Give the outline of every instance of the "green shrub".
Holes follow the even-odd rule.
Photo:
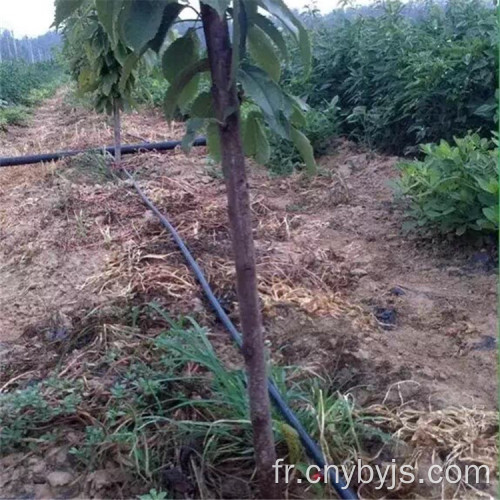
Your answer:
[[[482,138],[477,134],[470,134],[461,139],[454,138],[454,146],[443,140],[438,144],[429,144],[420,146],[425,158],[421,161],[400,162],[397,167],[401,170],[401,178],[395,185],[397,194],[407,201],[407,214],[410,219],[406,224],[407,229],[430,229],[460,235],[468,231],[485,232],[498,231],[499,215],[498,194],[498,143]]]
[[[161,107],[163,103],[166,92],[170,83],[165,79],[161,73],[161,68],[155,67],[152,71],[148,71],[147,68],[139,72],[136,84],[133,93],[133,97],[136,102],[140,104],[145,104],[152,107]]]
[[[33,64],[29,64],[23,61],[6,61],[0,63],[0,100],[4,101],[10,105],[23,105],[30,106],[38,103],[41,98],[45,98],[54,91],[62,75],[61,69],[57,63],[53,62],[42,62]]]
[[[323,101],[338,95],[344,121],[342,132],[372,147],[398,154],[416,152],[418,144],[467,135],[467,130],[475,130],[485,137],[495,126],[496,90],[498,79],[498,25],[495,7],[482,0],[450,0],[443,5],[433,1],[404,4],[396,0],[391,0],[380,5],[335,11],[328,16],[315,18],[310,24],[313,41],[313,66],[310,78],[305,83],[300,77],[301,68],[294,63],[285,74],[285,81],[291,93],[301,96],[312,106],[320,106]]]
[[[306,113],[306,121],[303,131],[310,141],[314,151],[315,156],[320,156],[326,153],[331,139],[338,135],[339,127],[339,110],[337,106],[338,97],[334,97],[331,102],[326,104],[322,110],[314,108],[310,108]],[[271,155],[268,166],[273,174],[284,175],[291,174],[294,170],[299,170],[303,168],[303,160],[299,153],[291,141],[286,141],[270,131],[269,136],[271,147]]]
[[[29,112],[27,108],[23,106],[9,106],[4,108],[0,107],[0,128],[4,128],[8,125],[27,126],[29,121]]]

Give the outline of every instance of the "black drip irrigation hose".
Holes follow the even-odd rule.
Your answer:
[[[126,169],[122,169],[145,204],[158,218],[164,227],[168,230],[184,256],[195,275],[215,312],[238,346],[242,348],[242,337],[224,310],[214,294],[201,269],[178,233],[168,220],[147,197],[137,184],[133,177]],[[268,389],[272,400],[287,423],[295,429],[310,457],[323,472],[327,464],[321,450],[304,428],[301,423],[285,401],[271,378],[268,378]],[[328,469],[330,481],[341,499],[353,500],[358,498],[341,477],[336,475],[333,469]]]
[[[101,148],[61,151],[53,153],[49,153],[16,157],[0,157],[0,167],[16,166],[20,165],[40,163],[59,160],[66,157],[74,156],[79,154],[93,152],[99,154],[109,153],[113,155],[115,150],[114,145]],[[142,151],[163,150],[172,150],[181,145],[181,141],[164,141],[166,142],[130,144],[121,146],[121,155],[133,154]],[[199,137],[194,140],[193,146],[202,146],[206,145],[206,137]]]

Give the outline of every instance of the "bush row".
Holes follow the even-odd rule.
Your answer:
[[[309,80],[303,80],[298,66],[292,65],[286,74],[286,82],[291,92],[301,96],[312,106],[320,108],[338,94],[342,121],[342,131],[374,148],[398,154],[418,153],[418,144],[424,142],[437,142],[442,139],[450,141],[455,136],[464,136],[470,129],[488,136],[495,125],[498,73],[497,17],[495,9],[481,0],[449,0],[445,5],[429,2],[405,5],[398,1],[391,0],[363,15],[360,9],[333,12],[330,16],[312,18],[310,31],[314,43],[313,68]]]
[[[62,72],[58,64],[54,62],[43,62],[32,64],[21,61],[6,61],[0,63],[0,129],[4,129],[8,124],[21,125],[26,125],[29,117],[29,108],[37,104],[43,99],[51,95],[59,84]]]

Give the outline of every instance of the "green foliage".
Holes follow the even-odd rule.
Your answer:
[[[438,144],[427,144],[421,147],[424,157],[423,161],[402,162],[397,166],[401,171],[401,178],[396,184],[397,193],[407,201],[407,213],[411,220],[405,224],[408,229],[431,229],[446,233],[453,232],[460,235],[468,231],[485,232],[498,231],[499,214],[498,169],[498,149],[492,141],[480,138],[478,134],[470,134],[461,139],[454,138],[455,146],[443,140]]]
[[[146,494],[138,496],[139,500],[164,500],[168,498],[166,493],[162,491],[157,491],[156,489],[152,489]]]
[[[135,55],[127,46],[115,38],[114,33],[108,35],[103,26],[116,17],[115,9],[119,2],[108,2],[104,4],[100,2],[82,0],[67,13],[67,17],[57,18],[59,24],[64,21],[63,34],[65,43],[63,52],[69,63],[70,71],[73,78],[78,84],[78,89],[82,94],[89,93],[93,95],[95,110],[112,114],[114,102],[118,104],[119,110],[132,103],[132,93],[136,79],[135,70],[140,58]],[[58,0],[55,5],[64,4],[66,0]],[[104,22],[98,20],[98,12],[103,16]]]
[[[468,130],[479,130],[483,136],[495,128],[496,90],[498,78],[497,10],[482,0],[450,0],[444,5],[431,2],[412,4],[419,12],[418,16],[407,16],[404,4],[396,0],[392,0],[376,7],[375,15],[363,15],[355,8],[342,15],[340,11],[328,18],[315,18],[312,22],[311,36],[314,42],[313,69],[309,80],[304,83],[299,67],[293,66],[285,76],[288,89],[316,107],[338,94],[344,120],[342,131],[372,147],[400,154],[415,152],[419,143],[437,141],[465,135]]]
[[[43,395],[39,390],[38,383],[21,390],[6,394],[1,396],[0,419],[0,449],[4,454],[26,447],[26,438],[30,436],[43,441],[45,437],[41,427],[59,417],[75,414],[83,392],[83,383],[60,380],[54,377],[47,379],[44,383],[46,390]],[[57,405],[53,402],[52,398],[55,394]]]
[[[160,67],[155,65],[152,69],[142,68],[137,72],[136,83],[132,93],[132,97],[133,101],[139,104],[145,104],[152,107],[161,107],[163,103],[165,94],[169,86],[168,81],[162,76]]]
[[[62,72],[60,66],[54,62],[42,62],[33,64],[29,64],[23,61],[6,61],[0,63],[0,102],[4,102],[5,105],[18,105],[31,106],[37,103],[40,99],[51,95],[61,80]]]
[[[2,454],[39,448],[50,441],[65,442],[68,425],[81,436],[80,441],[71,445],[70,454],[84,467],[90,470],[101,469],[109,459],[117,459],[126,469],[129,474],[141,479],[147,494],[140,498],[158,499],[167,497],[157,489],[162,483],[161,476],[166,464],[177,463],[178,450],[194,448],[194,460],[202,460],[204,478],[209,485],[217,484],[229,473],[234,475],[236,463],[239,477],[251,482],[254,463],[245,372],[240,368],[229,368],[217,357],[205,330],[189,319],[172,320],[158,305],[152,304],[132,315],[134,325],[138,320],[168,326],[163,332],[145,336],[138,328],[113,325],[106,345],[96,354],[94,345],[78,356],[89,365],[84,381],[67,370],[71,359],[60,363],[60,371],[67,373],[59,378],[57,371],[41,381],[35,381],[0,395],[0,447]],[[328,389],[329,382],[316,378],[310,379],[293,367],[274,367],[273,374],[276,385],[314,438],[320,438],[326,452],[340,462],[359,450],[359,437],[373,431],[368,417],[365,422],[354,415],[353,403]],[[304,460],[304,451],[295,431],[275,411],[273,419],[279,449],[293,461]],[[92,421],[80,417],[91,414]]]
[[[326,153],[332,138],[338,136],[340,125],[339,109],[337,106],[337,100],[335,97],[331,102],[326,104],[322,110],[314,108],[309,108],[305,114],[305,122],[303,128],[304,134],[308,137],[313,149],[314,156],[320,156]],[[271,131],[268,133],[271,145],[271,153],[268,165],[273,174],[284,175],[290,174],[297,170],[303,169],[303,159],[292,142],[283,140]]]
[[[261,110],[261,114],[252,113],[250,126],[243,125],[249,132],[246,136],[249,141],[255,141],[256,134],[264,145],[263,151],[268,149],[267,138],[261,133],[264,122],[284,138],[295,142],[298,149],[303,155],[310,173],[316,169],[308,140],[297,128],[302,120],[302,111],[295,101],[276,84],[280,71],[278,52],[287,52],[282,32],[264,16],[262,12],[267,12],[279,19],[284,29],[297,45],[305,72],[309,72],[311,57],[309,37],[303,25],[281,0],[240,0],[229,9],[231,2],[218,0],[206,3],[222,15],[233,16],[233,38],[240,41],[233,48],[233,65],[232,72],[245,91],[240,94],[244,100],[250,102]],[[117,16],[110,16],[108,10],[103,14],[98,9],[97,14],[109,36],[118,34],[118,43],[126,45],[138,59],[148,47],[159,52],[164,43],[167,33],[176,17],[184,6],[175,2],[166,3],[156,0],[129,1]],[[168,119],[174,118],[178,108],[185,113],[200,91],[201,74],[209,72],[208,62],[202,49],[195,31],[198,26],[194,26],[170,44],[162,54],[162,70],[170,84],[165,95],[164,110]],[[215,117],[198,116],[206,113],[207,106],[196,105],[190,110],[193,120],[189,123],[185,146],[189,148],[189,142],[197,130],[206,127],[209,135],[209,146],[212,151],[217,151],[215,134],[211,134]],[[258,161],[263,161],[268,155],[264,154],[253,144],[247,145],[246,150],[259,155]],[[219,124],[238,109],[225,110],[226,116],[216,116]],[[258,66],[251,64],[246,53],[247,44],[251,58]]]
[[[4,128],[8,125],[27,126],[29,121],[29,112],[27,107],[21,106],[11,106],[7,107],[0,107],[0,129]]]

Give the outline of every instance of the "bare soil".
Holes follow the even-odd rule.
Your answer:
[[[321,161],[322,175],[312,180],[298,174],[285,178],[272,178],[266,170],[251,164],[252,204],[266,334],[275,363],[295,364],[332,378],[334,389],[351,394],[361,407],[376,403],[410,404],[417,409],[439,410],[453,406],[494,410],[497,404],[496,351],[496,250],[490,243],[417,237],[402,233],[403,211],[394,201],[388,181],[397,177],[396,158],[380,156],[340,140]],[[156,300],[174,314],[192,314],[213,330],[221,355],[231,364],[240,360],[208,309],[197,284],[170,239],[125,181],[79,178],[77,163],[70,159],[57,164],[0,169],[0,342],[4,352],[4,383],[23,371],[7,362],[10,353],[38,348],[44,342],[73,329],[89,309],[125,302],[131,304]],[[135,172],[144,190],[179,230],[229,313],[237,319],[231,251],[225,205],[225,189],[218,168],[205,159],[205,148],[197,148],[188,156],[179,151],[136,155],[125,159],[126,166]],[[0,138],[0,155],[22,154],[110,144],[113,131],[105,119],[86,110],[73,109],[60,93],[36,111],[31,128],[12,128]],[[154,140],[180,138],[182,125],[169,130],[156,112],[146,112],[124,116],[124,134]],[[9,474],[1,476],[6,491],[17,491]],[[24,369],[32,375],[38,370],[32,363]]]

